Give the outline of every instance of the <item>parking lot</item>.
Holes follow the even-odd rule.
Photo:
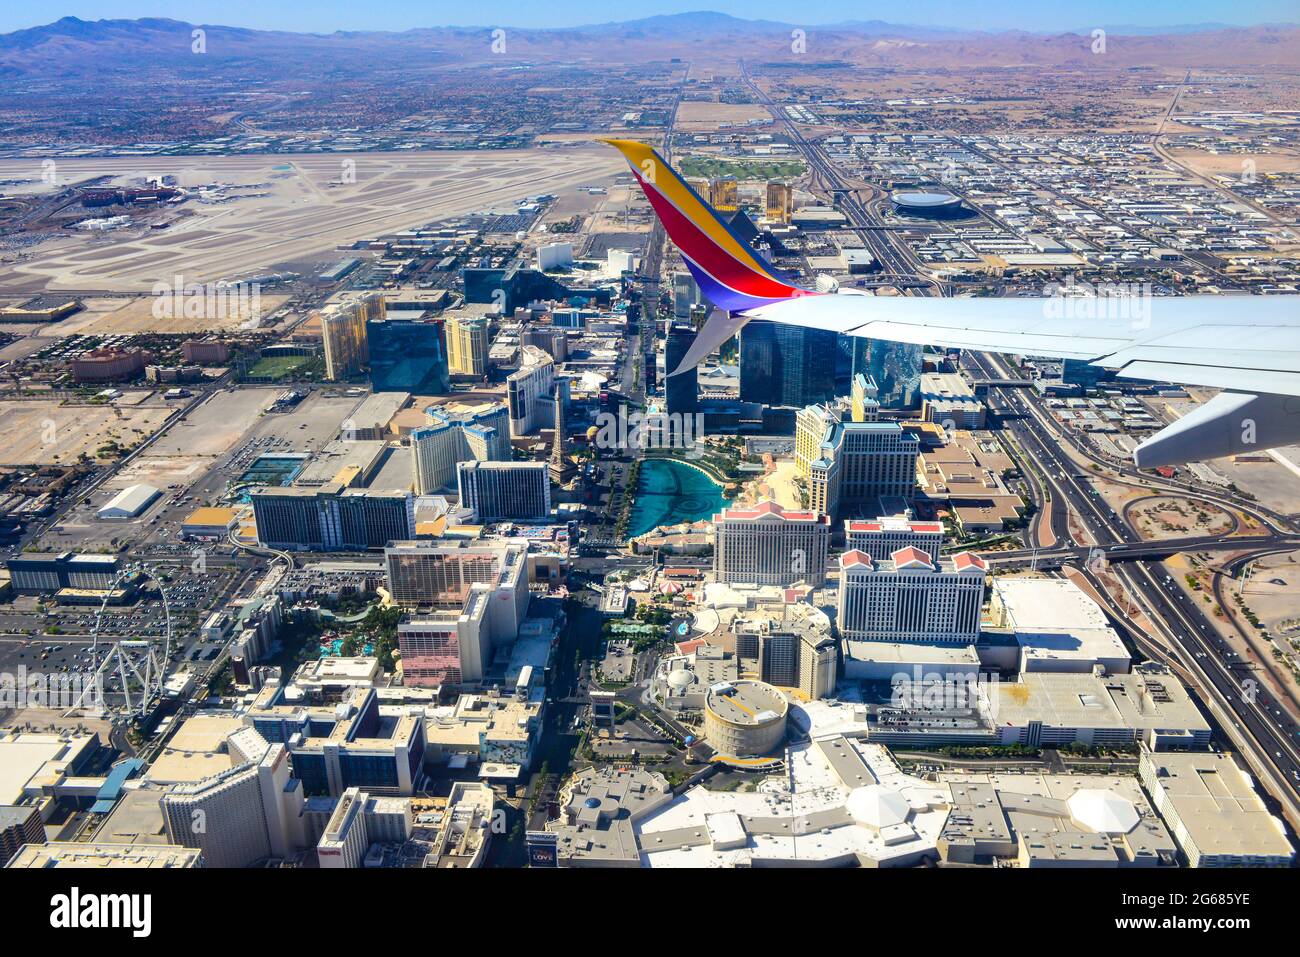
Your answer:
[[[52,551],[78,551],[148,547],[152,552],[165,547],[178,555],[187,549],[179,540],[181,523],[198,506],[221,504],[251,463],[260,455],[315,452],[339,435],[342,424],[364,398],[333,389],[312,390],[297,406],[275,413],[265,411],[280,390],[272,388],[221,389],[161,433],[152,445],[92,494],[55,519],[40,523],[41,545]],[[159,488],[163,494],[135,519],[102,522],[95,511],[123,488],[141,483]]]

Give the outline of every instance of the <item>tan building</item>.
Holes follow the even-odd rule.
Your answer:
[[[807,483],[808,508],[834,517],[843,506],[873,506],[880,497],[911,498],[914,491],[919,440],[897,422],[880,422],[875,383],[865,376],[857,376],[851,400],[807,406],[796,413],[795,448],[795,475]]]
[[[1132,777],[994,773],[944,774],[951,796],[951,810],[937,843],[943,861],[964,864],[994,864],[996,859],[1025,868],[1066,867],[1132,868],[1137,867],[1174,867],[1177,863],[1176,844]]]
[[[26,844],[39,845],[47,842],[39,807],[35,805],[15,806],[0,806],[0,857],[7,861],[11,858]]]
[[[360,371],[369,360],[366,324],[368,320],[384,318],[386,311],[383,296],[372,294],[361,298],[333,304],[316,315],[319,320],[326,361],[326,376],[332,381],[343,379]]]
[[[778,749],[784,740],[789,707],[787,700],[775,687],[761,681],[740,680],[733,682],[721,682],[709,689],[704,701],[704,736],[709,745],[723,755],[737,757],[754,757],[767,755]]]
[[[876,562],[866,553],[852,549],[840,555],[840,575],[837,625],[846,641],[876,641],[947,645],[973,644],[978,638],[987,564],[969,551],[935,562],[929,554],[911,545],[893,552],[890,560]]]
[[[547,826],[555,834],[557,864],[561,867],[636,867],[640,865],[640,847],[634,825],[650,814],[673,801],[673,790],[661,773],[640,767],[590,767],[577,772],[565,785],[558,796],[563,816]]]
[[[922,453],[917,461],[916,478],[921,498],[941,507],[946,507],[964,533],[973,534],[999,531],[1018,520],[1024,512],[1024,502],[1006,483],[1004,476],[1015,466],[995,438],[987,433],[975,433],[958,430],[950,442]]]
[[[985,406],[975,396],[972,388],[959,373],[923,373],[921,377],[922,418],[928,422],[939,424],[947,431],[981,429],[985,427]]]
[[[798,477],[807,480],[811,473],[811,464],[821,458],[822,443],[828,436],[833,426],[839,423],[841,416],[838,410],[831,404],[817,404],[804,407],[795,414],[795,470]]]
[[[181,527],[181,535],[182,539],[224,540],[237,522],[239,512],[233,507],[199,507],[183,520]]]
[[[150,353],[136,349],[131,350],[114,347],[107,347],[93,350],[72,361],[72,373],[76,383],[91,383],[130,380],[142,374],[151,357]]]
[[[710,182],[707,177],[699,176],[689,176],[684,178],[687,185],[702,199],[707,201],[710,197],[711,193]]]
[[[1140,743],[1155,752],[1208,748],[1212,730],[1186,688],[1166,666],[1151,661],[1134,666],[1130,673],[1111,675],[1084,673],[1024,672],[1016,682],[1000,682],[992,687],[989,704],[996,721],[997,743],[1003,746],[1052,747],[1073,743],[1102,747],[1116,747]]]
[[[80,300],[54,295],[38,295],[18,304],[0,308],[0,322],[54,322],[70,316],[83,308]]]
[[[809,700],[817,700],[833,694],[835,690],[838,664],[838,656],[836,643],[829,635],[817,637],[805,634],[800,636],[799,667],[799,689]]]
[[[728,175],[709,180],[709,200],[714,209],[718,211],[733,212],[739,208],[738,195],[738,182],[734,176]]]
[[[778,180],[769,180],[766,185],[766,215],[769,220],[789,224],[793,211],[793,187],[788,183]]]
[[[877,384],[873,378],[863,373],[859,373],[853,376],[849,400],[851,422],[873,422],[879,420],[880,405],[878,400],[879,390]]]
[[[797,688],[808,700],[819,699],[832,694],[836,686],[837,648],[831,633],[831,621],[825,613],[809,603],[797,600],[793,589],[783,589],[783,602],[777,605],[762,603],[751,613],[738,611],[729,627],[734,632],[736,655],[743,673],[780,688]]]
[[[1140,779],[1192,867],[1290,867],[1296,854],[1287,837],[1283,823],[1270,813],[1256,791],[1250,778],[1228,754],[1155,752],[1143,746],[1139,764]]]
[[[811,511],[787,511],[773,501],[764,501],[751,508],[727,509],[712,518],[716,537],[713,572],[717,581],[728,583],[736,582],[763,585],[788,585],[803,581],[817,586],[824,582],[830,534],[830,522],[826,515]]]
[[[219,340],[188,340],[182,343],[182,356],[185,362],[200,365],[222,365],[229,361],[230,355],[230,349],[228,344]]]
[[[483,378],[487,373],[489,345],[488,322],[485,317],[460,317],[447,320],[446,328],[449,373]]]
[[[917,521],[901,516],[883,516],[874,520],[849,520],[844,523],[846,550],[857,550],[865,553],[874,561],[890,560],[894,552],[901,548],[915,547],[924,552],[934,561],[940,560],[943,535],[942,523]]]
[[[126,843],[117,844],[96,842],[53,842],[44,844],[27,844],[5,867],[19,869],[80,868],[98,869],[107,868],[190,868],[204,866],[200,849],[180,846]]]

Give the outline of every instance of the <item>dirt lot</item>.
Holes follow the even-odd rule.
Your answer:
[[[771,121],[771,116],[768,110],[760,104],[730,104],[695,101],[683,101],[679,108],[676,125],[678,129],[692,131],[714,130],[723,125],[742,126],[752,120]]]
[[[1171,150],[1170,154],[1180,162],[1204,175],[1218,175],[1241,176],[1246,160],[1254,161],[1256,174],[1284,172],[1291,173],[1300,172],[1300,156],[1285,154],[1257,153],[1236,153],[1228,152],[1215,154],[1198,151]]]
[[[231,308],[215,310],[213,315],[195,317],[154,315],[155,298],[150,295],[136,298],[104,298],[83,300],[84,310],[62,321],[42,328],[42,336],[65,336],[77,334],[104,336],[144,333],[170,334],[212,331],[235,331],[253,319],[248,313],[249,300],[229,299]],[[288,300],[287,296],[262,293],[258,304],[261,317],[266,317],[281,307]]]
[[[1194,535],[1226,535],[1234,530],[1236,523],[1232,515],[1222,508],[1202,501],[1179,497],[1169,496],[1145,500],[1134,504],[1128,511],[1128,516],[1143,539],[1156,540],[1168,538],[1182,538]]]
[[[1260,619],[1271,633],[1289,641],[1300,641],[1300,551],[1286,554],[1268,556],[1253,563],[1248,581],[1244,584],[1243,595],[1246,603]]]
[[[0,400],[0,420],[5,423],[6,443],[0,458],[9,465],[70,464],[82,453],[94,458],[97,448],[112,440],[125,447],[133,447],[153,433],[172,411],[158,393],[149,393],[143,402],[86,403],[70,404],[61,399]]]

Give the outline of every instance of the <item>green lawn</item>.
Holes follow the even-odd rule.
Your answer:
[[[248,378],[271,379],[278,379],[288,377],[304,366],[312,363],[312,358],[307,356],[277,356],[262,358],[253,366],[249,370],[247,374]]]
[[[799,160],[727,160],[698,156],[687,156],[680,160],[679,171],[684,176],[694,176],[709,177],[732,175],[741,180],[763,180],[777,178],[793,178],[802,175],[805,169],[804,163]]]

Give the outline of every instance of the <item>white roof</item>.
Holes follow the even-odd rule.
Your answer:
[[[883,785],[875,784],[854,789],[846,799],[845,806],[851,817],[860,824],[879,830],[905,823],[911,810],[909,801],[899,792]]]
[[[992,585],[1006,609],[1012,626],[1018,632],[1031,632],[1044,629],[1059,630],[1078,628],[1088,629],[1107,627],[1107,621],[1100,606],[1072,582],[1064,579],[1038,579],[994,577]]]
[[[742,847],[747,843],[748,837],[740,816],[734,811],[724,811],[705,815],[705,820],[712,846],[716,850],[726,850]]]
[[[98,515],[113,514],[120,514],[134,516],[144,509],[152,500],[160,494],[160,490],[152,486],[143,483],[130,486],[122,490],[107,503],[99,509]]]
[[[1006,610],[1009,624],[1026,660],[1041,661],[1127,662],[1131,657],[1118,634],[1109,624],[1100,606],[1073,582],[1063,579],[1027,579],[995,578],[992,585]]]
[[[766,863],[848,864],[870,860],[882,865],[913,860],[919,854],[933,851],[949,812],[947,793],[900,771],[885,747],[844,739],[841,749],[853,751],[852,760],[866,763],[866,780],[885,782],[892,797],[884,800],[895,809],[880,827],[862,823],[847,812],[847,802],[857,789],[848,789],[816,741],[793,745],[786,752],[788,773],[762,780],[754,792],[722,792],[696,786],[634,824],[645,867],[716,867]],[[747,839],[741,844],[735,822],[724,816],[734,812]],[[896,821],[900,808],[896,800],[903,800],[901,811],[910,815],[905,821]]]
[[[1127,834],[1138,824],[1139,815],[1133,803],[1111,791],[1100,789],[1083,789],[1072,795],[1066,802],[1073,818],[1093,831],[1102,834]]]
[[[670,672],[666,679],[669,685],[675,689],[682,690],[694,683],[696,679],[694,675],[689,669],[681,668]]]

